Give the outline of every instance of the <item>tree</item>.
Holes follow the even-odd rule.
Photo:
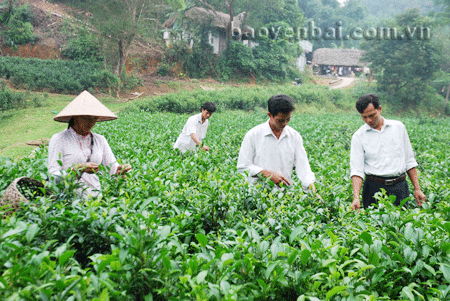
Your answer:
[[[150,30],[154,31],[161,27],[158,17],[167,6],[167,2],[163,0],[90,0],[85,3],[86,10],[87,8],[92,15],[90,20],[96,30],[100,32],[105,38],[109,39],[115,43],[117,48],[117,60],[114,72],[116,75],[120,76],[124,70],[125,62],[130,46],[137,36],[141,35]],[[176,0],[171,3],[177,3]]]
[[[198,0],[198,4],[214,12],[223,12],[230,15],[230,20],[227,27],[227,37],[229,40],[232,36],[232,30],[231,25],[236,15],[245,12],[245,24],[255,28],[259,28],[264,26],[269,23],[280,22],[284,22],[288,24],[292,27],[300,26],[303,22],[303,15],[298,5],[298,0],[263,0],[259,1],[249,0],[227,0],[223,1],[215,0]]]
[[[370,15],[375,17],[379,19],[382,18],[389,18],[401,13],[408,9],[413,9],[417,8],[421,13],[426,13],[436,8],[432,0],[380,0],[376,1],[368,0],[362,0],[363,5],[367,8]]]
[[[303,25],[304,17],[297,0],[274,0],[270,1],[262,0],[255,3],[255,1],[248,1],[243,3],[242,10],[249,12],[246,20],[249,25],[256,28],[264,26],[269,23],[280,22],[285,22],[289,26],[294,28]]]
[[[418,10],[409,10],[404,13],[396,16],[393,21],[384,24],[385,27],[397,28],[399,34],[414,32],[414,36],[399,38],[395,40],[389,39],[376,39],[364,42],[360,46],[367,51],[363,59],[371,62],[370,67],[376,74],[379,90],[387,93],[392,101],[399,102],[405,104],[410,103],[417,104],[421,101],[427,99],[427,93],[431,93],[430,82],[432,80],[434,73],[440,69],[441,56],[441,52],[438,46],[430,39],[426,39],[423,30],[432,25],[432,20],[424,17],[419,14]]]
[[[353,28],[360,27],[365,27],[367,23],[367,10],[361,0],[347,0],[342,7],[337,0],[298,0],[299,7],[303,12],[308,21],[307,25],[312,27],[313,25],[321,30],[322,36],[318,39],[309,39],[314,44],[314,48],[320,48],[325,47],[329,48],[340,47],[350,48],[359,46],[360,40],[345,39],[337,34],[340,30],[345,37]],[[334,39],[333,35],[327,36],[326,32],[331,32],[333,28],[336,33]]]

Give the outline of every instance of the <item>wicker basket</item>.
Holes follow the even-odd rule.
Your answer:
[[[8,212],[12,212],[18,210],[22,202],[27,203],[34,200],[38,196],[51,195],[51,191],[46,189],[44,193],[40,188],[44,188],[44,185],[39,181],[35,179],[27,177],[21,177],[15,179],[8,187],[0,199],[0,207],[8,206]]]

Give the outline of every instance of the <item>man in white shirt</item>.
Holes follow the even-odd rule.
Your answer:
[[[374,94],[368,94],[361,97],[356,103],[356,107],[365,124],[356,131],[352,138],[350,158],[350,162],[353,191],[353,201],[351,205],[353,209],[360,209],[360,191],[365,177],[363,189],[363,204],[365,209],[378,201],[372,196],[382,188],[386,190],[387,194],[397,196],[394,205],[399,206],[402,201],[409,196],[409,190],[405,172],[409,176],[414,187],[414,195],[419,207],[425,201],[426,197],[420,188],[416,168],[417,164],[405,125],[399,121],[384,119],[381,115],[382,109],[378,97]]]
[[[205,138],[207,130],[209,123],[209,119],[216,109],[215,103],[209,102],[205,102],[201,108],[201,113],[190,117],[186,123],[181,133],[175,143],[174,148],[179,150],[183,153],[189,150],[192,151],[196,149],[196,146],[198,146],[203,150],[208,151],[210,150],[208,146],[202,144],[202,140]]]
[[[287,125],[294,110],[292,99],[285,95],[275,95],[268,100],[268,121],[253,128],[247,132],[241,145],[237,166],[238,172],[243,174],[247,171],[248,175],[247,181],[252,185],[258,178],[258,174],[268,178],[277,185],[291,185],[293,168],[295,166],[297,175],[301,181],[304,190],[311,190],[315,192],[314,182],[315,176],[310,167],[306,152],[303,146],[303,140],[300,134],[295,130]]]

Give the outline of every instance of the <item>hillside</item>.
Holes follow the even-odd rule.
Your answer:
[[[1,55],[7,55],[25,57],[34,57],[44,59],[52,58],[51,59],[59,58],[61,50],[68,41],[68,37],[65,33],[64,27],[68,25],[73,19],[69,13],[68,15],[69,8],[43,0],[33,0],[27,1],[21,0],[16,3],[22,5],[28,3],[30,12],[32,16],[31,23],[33,26],[34,34],[37,38],[36,43],[31,43],[23,45],[19,45],[16,49],[2,43],[0,50],[1,50]]]
[[[5,55],[25,57],[31,57],[43,59],[51,59],[64,58],[60,53],[67,45],[70,39],[77,37],[77,30],[81,28],[87,28],[92,33],[99,33],[89,24],[90,13],[86,11],[76,10],[66,5],[59,3],[54,3],[44,0],[18,0],[15,4],[20,5],[28,4],[31,17],[30,21],[33,26],[33,33],[35,37],[35,42],[19,45],[14,48],[7,45],[3,38],[0,42],[0,55]],[[161,46],[149,43],[144,43],[137,38],[131,46],[128,53],[127,70],[144,74],[155,72],[157,63],[159,63],[162,52]],[[138,66],[135,61],[140,61]],[[7,10],[4,7],[2,11]],[[141,59],[144,58],[145,62]]]

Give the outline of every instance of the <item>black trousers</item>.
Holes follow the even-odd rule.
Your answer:
[[[366,178],[363,185],[363,205],[366,210],[370,205],[378,203],[378,201],[373,197],[377,192],[381,191],[381,187],[386,190],[387,195],[395,195],[396,199],[394,203],[395,206],[399,206],[401,202],[406,198],[410,196],[408,184],[405,178],[405,180],[393,185],[386,185],[378,182],[372,181]],[[385,178],[388,179],[393,179],[391,178]]]

